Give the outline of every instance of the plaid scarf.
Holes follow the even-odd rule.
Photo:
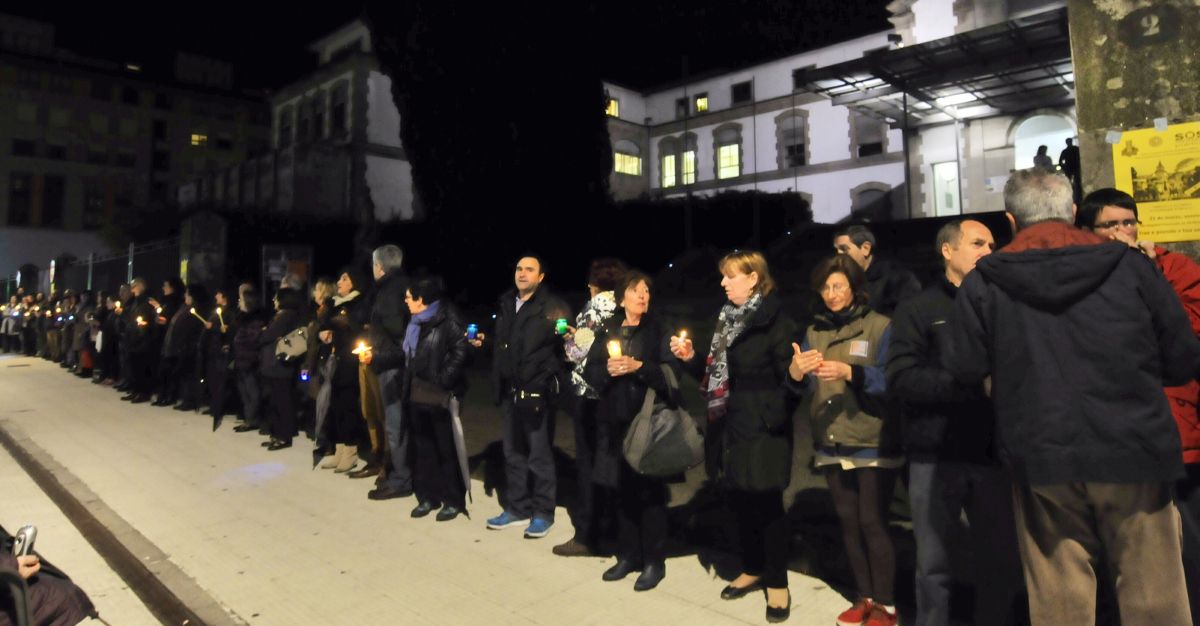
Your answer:
[[[739,307],[727,301],[720,312],[706,365],[706,371],[700,387],[705,393],[709,421],[715,421],[723,417],[727,411],[730,389],[730,383],[728,373],[728,348],[745,329],[747,320],[758,309],[762,302],[762,295],[756,293],[744,304]]]

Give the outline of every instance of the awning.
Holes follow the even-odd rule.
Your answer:
[[[902,127],[906,116],[910,126],[1023,112],[1036,108],[1069,105],[1074,102],[1074,81],[1066,7],[1028,16],[1013,18],[1007,22],[912,46],[869,52],[861,58],[822,68],[797,70],[796,87],[829,97],[835,105],[844,105],[887,122],[894,127]]]

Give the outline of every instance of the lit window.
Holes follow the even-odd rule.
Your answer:
[[[682,172],[682,184],[689,185],[695,183],[696,175],[696,152],[693,150],[688,150],[683,153]]]
[[[666,188],[674,187],[676,184],[676,158],[674,154],[671,154],[662,156],[662,164],[661,166],[662,178],[661,187]]]
[[[695,97],[695,111],[699,113],[708,111],[709,107],[709,103],[707,93],[699,94]]]
[[[607,102],[606,111],[606,115],[613,117],[619,117],[619,101],[614,98],[609,98]]]
[[[718,149],[718,178],[723,179],[740,176],[740,148],[738,144],[721,145]]]
[[[641,176],[641,158],[638,156],[617,152],[614,156],[615,171],[619,173],[638,176]]]
[[[203,147],[207,145],[208,141],[208,136],[205,134],[192,133],[190,141],[192,146]]]

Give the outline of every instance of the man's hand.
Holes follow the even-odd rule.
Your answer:
[[[35,554],[16,556],[18,567],[18,572],[22,579],[27,580],[40,571],[40,560]]]
[[[794,380],[798,381],[802,380],[805,376],[817,370],[822,363],[823,359],[823,355],[815,349],[804,352],[801,351],[801,347],[796,343],[792,343],[793,351],[793,356],[789,368],[789,374]]]
[[[695,356],[695,352],[693,343],[690,337],[686,337],[672,336],[670,340],[670,349],[673,355],[678,359],[685,362],[690,362]]]

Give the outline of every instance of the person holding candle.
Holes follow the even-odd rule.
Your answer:
[[[105,297],[104,304],[107,314],[100,320],[100,333],[102,338],[98,352],[98,364],[100,371],[97,381],[101,384],[108,386],[115,385],[122,374],[120,370],[120,356],[122,349],[120,345],[119,332],[121,325],[121,309],[119,305],[119,296],[110,294]]]
[[[127,325],[121,340],[128,346],[129,362],[129,393],[121,399],[137,404],[150,401],[154,385],[154,369],[157,344],[158,325],[152,323],[156,316],[155,307],[150,303],[145,280],[141,278],[135,278],[130,285],[131,300],[126,310]],[[48,308],[47,313],[53,313]]]
[[[163,344],[161,363],[163,384],[160,388],[159,398],[155,405],[166,406],[178,403],[174,408],[180,411],[195,411],[198,405],[199,383],[197,363],[200,338],[206,322],[205,317],[212,307],[207,289],[199,283],[194,283],[186,288],[183,303],[175,312],[167,329]]]
[[[177,364],[167,359],[164,352],[166,339],[172,321],[183,306],[184,296],[184,285],[178,277],[171,276],[162,283],[162,295],[158,298],[152,298],[148,301],[155,309],[154,314],[147,319],[151,324],[160,327],[155,334],[156,344],[154,370],[156,374],[156,388],[159,398],[159,406],[169,405],[177,400],[177,385],[172,379]],[[165,403],[161,402],[164,398],[169,401]]]
[[[377,486],[366,494],[369,499],[378,501],[410,496],[412,492],[412,471],[410,467],[408,432],[403,420],[399,369],[382,369],[376,364],[360,366],[360,383],[365,391],[363,413],[371,440],[373,463],[369,463],[361,470],[354,472],[350,476],[375,477]],[[375,281],[368,327],[367,343],[375,350],[398,349],[402,343],[410,315],[404,300],[409,281],[402,268],[404,253],[397,245],[386,244],[372,250],[372,275]]]
[[[586,361],[585,379],[598,395],[596,408],[597,440],[592,479],[616,492],[619,528],[617,563],[603,573],[603,581],[618,581],[635,571],[641,572],[634,584],[635,592],[655,588],[665,576],[668,491],[664,479],[640,475],[622,457],[622,444],[629,426],[642,407],[647,393],[652,389],[665,402],[678,402],[677,391],[669,386],[662,364],[668,361],[673,368],[675,361],[670,356],[667,332],[655,316],[649,314],[651,278],[634,269],[627,273],[618,291],[621,295],[620,310],[598,328]]]
[[[229,327],[224,321],[224,316],[230,305],[229,290],[222,288],[214,293],[214,306],[204,323],[204,329],[201,341],[203,364],[202,378],[206,381],[209,401],[209,414],[218,418],[223,417],[226,409],[232,360],[231,346],[233,335]]]
[[[725,489],[741,540],[742,572],[721,593],[722,599],[733,600],[765,588],[767,621],[778,622],[789,618],[791,602],[787,578],[787,556],[791,529],[783,507],[783,493],[791,478],[793,434],[791,416],[797,403],[796,393],[786,374],[793,357],[791,345],[798,332],[797,326],[784,311],[764,256],[760,252],[744,250],[725,255],[718,264],[727,301],[719,314],[707,359],[698,359],[691,337],[672,337],[670,350],[694,374],[701,377],[701,387],[708,404],[708,427],[706,431],[707,465],[710,476],[718,479]]]
[[[264,389],[259,370],[259,338],[268,322],[268,314],[263,307],[261,295],[250,283],[243,283],[239,288],[238,308],[232,324],[232,345],[235,379],[240,401],[239,419],[243,422],[233,428],[235,432],[260,431],[263,435],[268,433],[263,426],[262,405]]]
[[[274,299],[276,313],[267,326],[257,338],[259,361],[259,373],[268,392],[268,402],[270,413],[270,439],[261,445],[273,451],[291,447],[296,431],[297,418],[295,392],[298,369],[297,364],[281,361],[276,356],[276,345],[279,339],[287,335],[301,325],[299,310],[303,304],[303,298],[300,292],[290,288],[280,288]]]
[[[355,351],[365,351],[368,346],[363,339],[364,327],[369,315],[369,308],[358,288],[364,282],[353,270],[346,268],[340,274],[336,284],[336,293],[331,302],[331,308],[319,324],[318,338],[322,345],[325,358],[334,359],[332,376],[329,381],[331,388],[329,411],[326,421],[329,439],[335,446],[334,457],[321,466],[328,469],[331,464],[336,473],[348,473],[356,466],[358,445],[363,436],[364,422],[361,411],[359,361]]]
[[[904,461],[900,443],[899,422],[887,411],[885,373],[892,322],[868,306],[867,277],[858,263],[842,253],[819,264],[812,273],[812,286],[824,303],[800,346],[796,346],[789,374],[807,398],[801,409],[812,424],[816,467],[823,469],[841,527],[856,586],[857,600],[838,617],[840,625],[894,626],[897,620],[894,597],[895,553],[888,530],[887,516],[893,489]]]
[[[584,376],[588,356],[601,326],[616,314],[618,306],[614,293],[623,280],[628,269],[623,262],[614,258],[601,258],[592,261],[587,281],[590,298],[575,319],[575,324],[564,337],[565,353],[572,366],[570,380],[572,393],[569,408],[574,426],[577,481],[575,500],[568,510],[575,532],[570,540],[553,548],[553,553],[560,556],[594,556],[601,553],[600,530],[606,526],[602,521],[612,513],[612,494],[605,487],[597,487],[593,480],[592,473],[597,443],[596,405],[599,398],[598,392],[589,385]]]

